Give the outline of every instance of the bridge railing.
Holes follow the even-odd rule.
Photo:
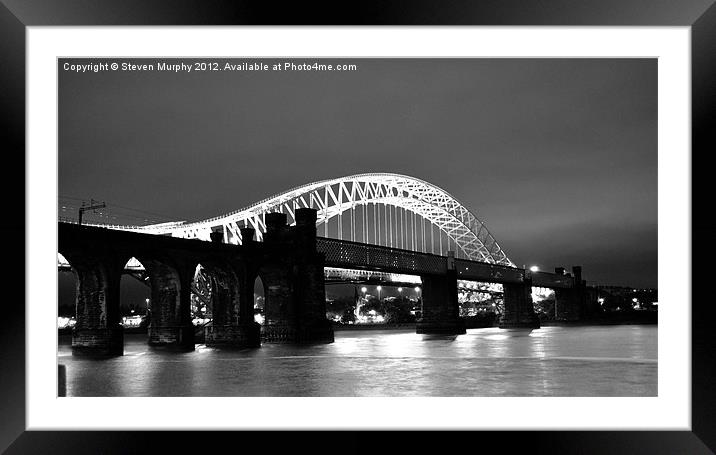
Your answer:
[[[327,267],[366,268],[397,273],[414,274],[444,274],[447,270],[446,258],[441,256],[356,242],[320,237],[317,237],[317,250],[325,255]]]
[[[524,282],[525,270],[497,264],[479,262],[466,260],[456,259],[455,264],[457,271],[458,279],[486,282],[509,283],[520,283]]]
[[[385,272],[420,275],[425,274],[443,274],[447,272],[447,257],[425,253],[330,238],[317,237],[317,250],[325,255],[327,267],[334,267],[354,269],[365,269]],[[507,283],[523,283],[527,272],[523,269],[497,264],[480,262],[461,259],[455,259],[455,267],[457,271],[458,279],[482,282]],[[561,275],[544,272],[530,272],[533,286],[552,288],[570,288],[574,286],[574,278],[568,275]]]
[[[531,272],[533,286],[548,288],[569,288],[574,287],[574,279],[572,276],[555,274],[546,272]]]

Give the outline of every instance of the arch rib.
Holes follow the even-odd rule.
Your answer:
[[[257,239],[261,241],[265,230],[264,214],[274,211],[287,213],[290,224],[295,222],[295,209],[299,207],[315,207],[318,211],[317,225],[324,225],[324,235],[328,234],[328,224],[331,219],[338,217],[342,228],[342,213],[348,210],[354,210],[356,206],[382,205],[402,209],[422,218],[442,232],[457,246],[458,252],[472,260],[514,266],[482,221],[456,199],[442,189],[425,181],[404,175],[385,173],[355,175],[311,183],[289,190],[228,214],[196,222],[180,222],[143,226],[103,226],[123,230],[209,240],[211,229],[233,234],[226,241],[241,243],[238,227],[249,225],[256,230]],[[374,216],[373,221],[374,243],[380,242],[380,220]],[[348,218],[354,221],[350,229],[355,236],[355,212]],[[413,238],[413,243],[405,245],[419,247],[420,242]],[[385,240],[394,235],[385,231]],[[397,223],[398,212],[395,219],[382,220]]]

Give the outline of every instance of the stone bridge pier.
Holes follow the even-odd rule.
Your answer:
[[[540,324],[539,320],[534,310],[533,302],[531,294],[532,290],[532,279],[526,275],[522,283],[503,283],[504,312],[499,322],[499,327],[503,329],[516,328],[539,328]]]
[[[586,282],[582,278],[582,268],[575,265],[572,269],[574,280],[574,287],[570,288],[555,289],[555,320],[562,321],[572,322],[580,320],[583,316],[583,310],[586,304]],[[564,273],[564,268],[556,268],[555,273]]]
[[[295,211],[296,225],[292,228],[287,225],[287,215],[282,213],[270,213],[266,215],[266,233],[264,237],[265,258],[258,273],[262,280],[266,289],[265,298],[265,322],[261,330],[262,341],[272,343],[330,343],[334,341],[333,329],[326,316],[324,277],[324,256],[316,251],[316,225],[317,213],[316,209],[300,208]]]
[[[194,350],[194,329],[191,319],[191,287],[195,265],[187,262],[178,263],[168,258],[157,259],[153,258],[144,258],[140,256],[139,260],[144,266],[148,274],[151,288],[151,296],[149,309],[148,342],[150,346],[182,350]]]
[[[447,265],[447,272],[443,275],[421,275],[422,285],[422,294],[421,317],[416,326],[416,333],[421,334],[452,335],[467,333],[464,322],[459,316],[458,283],[453,251],[449,251],[446,259]]]
[[[253,312],[253,274],[247,264],[237,261],[226,264],[214,263],[203,264],[208,275],[212,277],[212,290],[211,307],[212,321],[204,328],[205,345],[215,347],[234,347],[243,348],[260,346],[260,325],[254,321]],[[256,247],[254,240],[254,228],[240,228],[243,241],[243,248],[249,251],[249,255],[253,255]],[[221,244],[223,240],[223,233],[213,232],[210,237],[214,245]]]
[[[72,332],[72,355],[91,356],[110,356],[123,355],[123,329],[120,316],[120,282],[123,266],[117,259],[110,254],[100,254],[89,256],[65,251],[64,256],[72,265],[72,269],[76,279],[76,323]]]

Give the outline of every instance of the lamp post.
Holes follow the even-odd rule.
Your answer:
[[[361,304],[363,302],[365,302],[367,289],[365,286],[361,287],[361,290],[363,297],[362,296],[363,301],[356,304],[355,315],[356,320],[359,321]]]
[[[104,202],[94,201],[92,198],[88,206],[83,200],[82,205],[79,209],[78,218],[78,224],[82,226],[83,214],[86,211],[95,211],[96,209],[105,208],[106,204]]]
[[[380,304],[381,298],[381,294],[382,286],[378,285],[380,286],[377,286],[376,288],[378,292],[378,298]]]
[[[151,316],[152,318],[151,311],[150,300],[151,299],[147,298],[145,300],[146,305],[145,316],[145,321],[147,324],[151,323]]]
[[[402,303],[402,292],[403,288],[402,287],[398,287],[398,291],[400,296],[400,300]]]

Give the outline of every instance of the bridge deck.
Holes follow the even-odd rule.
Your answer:
[[[325,255],[325,266],[330,267],[376,271],[387,273],[423,276],[428,275],[443,275],[447,273],[447,257],[426,253],[322,237],[317,237],[317,250]],[[136,244],[141,243],[154,249],[176,249],[199,253],[206,251],[206,242],[194,239],[185,239],[73,225],[58,222],[59,242],[88,241],[87,237],[91,237],[93,242],[132,246],[129,250],[136,248]],[[495,283],[523,283],[526,275],[531,276],[533,286],[552,288],[574,288],[574,278],[569,275],[560,275],[543,272],[528,273],[523,269],[496,264],[459,259],[454,259],[459,279]],[[242,254],[242,249],[232,245],[222,245],[212,244],[211,250],[224,250],[233,254]],[[66,264],[59,263],[60,267]]]
[[[317,237],[317,250],[325,254],[326,266],[333,267],[367,269],[393,273],[420,275],[425,274],[445,274],[447,270],[447,264],[442,256],[374,245],[322,237]]]
[[[322,237],[317,237],[317,250],[325,254],[326,266],[331,267],[373,270],[389,273],[394,273],[420,275],[443,274],[447,273],[447,257],[426,253]],[[495,264],[460,259],[456,259],[455,263],[459,279],[495,283],[523,283],[527,272],[523,269]],[[568,275],[560,275],[544,272],[531,272],[532,286],[552,288],[569,288],[574,286],[574,278]]]

